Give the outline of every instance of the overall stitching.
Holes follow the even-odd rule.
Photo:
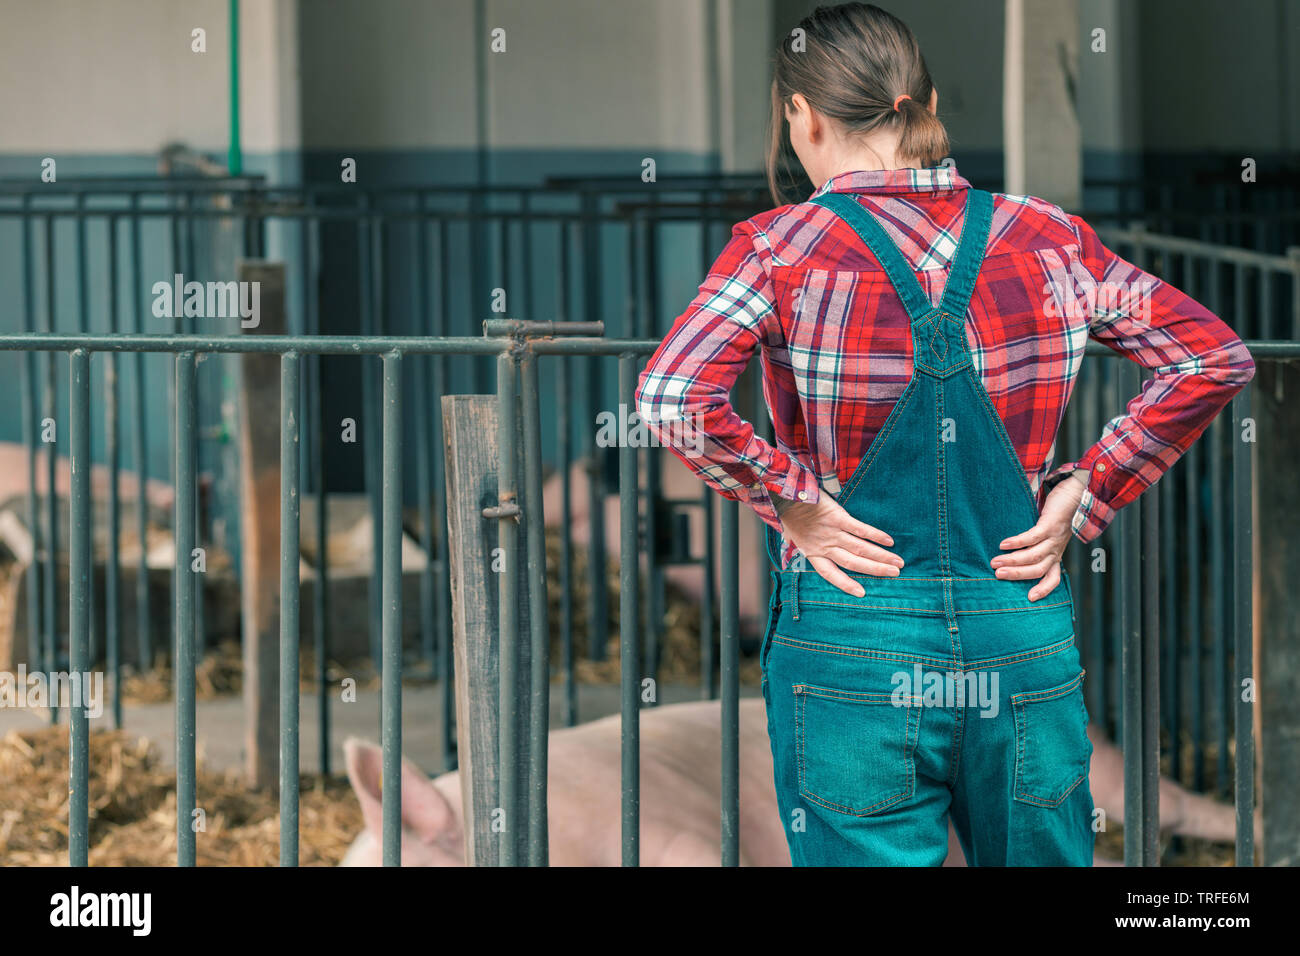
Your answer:
[[[872,815],[911,798],[915,791],[915,750],[919,736],[920,713],[922,709],[921,698],[914,696],[908,698],[904,738],[904,765],[907,772],[907,781],[904,789],[864,808],[848,807],[820,796],[803,783],[805,779],[807,745],[806,738],[805,699],[809,696],[894,707],[891,694],[878,694],[866,692],[848,692],[806,684],[796,684],[791,687],[795,700],[796,748],[798,755],[800,794],[818,805],[852,816],[861,817]]]
[[[897,663],[921,664],[944,669],[968,671],[996,667],[1008,667],[1014,664],[1048,657],[1073,647],[1075,642],[1073,635],[1063,640],[1041,647],[1013,654],[971,661],[964,661],[958,657],[946,658],[929,655],[867,648],[858,648],[845,645],[811,641],[780,634],[774,631],[772,642],[811,652]]]

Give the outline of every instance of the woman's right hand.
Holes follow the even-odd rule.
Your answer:
[[[864,597],[865,589],[845,573],[843,569],[874,576],[897,577],[904,561],[880,545],[893,547],[893,539],[887,534],[854,518],[827,493],[814,503],[790,502],[779,508],[779,515],[787,539],[795,545],[815,571],[829,583],[855,597]]]

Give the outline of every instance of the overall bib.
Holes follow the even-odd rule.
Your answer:
[[[1031,603],[1026,595],[1036,581],[1000,580],[989,565],[1003,539],[1031,528],[1039,511],[1012,444],[970,359],[964,321],[991,227],[992,196],[970,189],[959,243],[939,307],[932,306],[908,263],[877,222],[849,195],[829,193],[812,200],[847,220],[878,260],[910,315],[914,369],[907,386],[837,500],[852,516],[890,534],[905,565],[895,579],[848,572],[866,591],[857,599],[826,582],[798,555],[788,570],[779,570],[776,532],[768,528],[768,552],[775,565],[768,625],[760,655],[778,802],[794,865],[939,865],[947,858],[949,814],[970,865],[1092,865],[1094,808],[1087,780],[1091,755],[1070,585],[1064,571],[1054,592]]]

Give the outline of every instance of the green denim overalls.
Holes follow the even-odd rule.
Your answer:
[[[1075,643],[1070,582],[1064,572],[1054,592],[1031,603],[1026,596],[1034,581],[998,580],[989,564],[1003,539],[1030,529],[1038,519],[1038,507],[1004,427],[971,361],[964,330],[967,308],[983,259],[991,224],[992,196],[970,189],[959,243],[939,307],[932,306],[909,264],[876,221],[849,195],[829,193],[812,200],[847,220],[878,260],[911,317],[914,374],[837,500],[852,516],[890,534],[905,565],[894,579],[848,572],[866,591],[858,599],[825,582],[798,554],[788,570],[774,570],[769,620],[760,655],[778,802],[794,865],[940,865],[947,855],[949,814],[970,865],[1092,865],[1094,835],[1082,669]],[[777,568],[775,531],[768,529],[768,552]]]

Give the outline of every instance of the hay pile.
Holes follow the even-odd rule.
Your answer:
[[[607,562],[608,647],[605,661],[597,661],[587,658],[588,549],[574,546],[572,575],[575,678],[582,684],[619,684],[619,573],[616,555]],[[698,604],[668,585],[660,641],[661,662],[659,679],[667,683],[700,686],[700,616]],[[242,663],[238,642],[226,641],[204,654],[196,667],[196,698],[202,700],[241,693]],[[547,530],[548,610],[554,680],[562,682],[561,655],[560,579],[561,545],[559,531]],[[172,700],[173,680],[168,661],[161,654],[154,669],[147,673],[123,675],[123,699],[127,704],[158,703]],[[330,661],[330,671],[355,677],[361,685],[377,687],[379,678],[369,657],[345,663]],[[315,665],[310,645],[304,644],[300,660],[301,688],[305,694],[315,689]],[[740,683],[757,687],[761,678],[756,656],[741,657]],[[422,677],[413,671],[408,678],[410,682],[422,682]],[[407,613],[418,613],[418,608],[407,608]]]
[[[174,865],[176,857],[174,771],[163,768],[151,743],[122,731],[100,731],[90,735],[90,864],[97,866]],[[68,770],[66,727],[11,733],[0,740],[0,779],[6,782],[0,793],[0,864],[15,866],[51,866],[67,864]],[[198,865],[265,866],[278,865],[278,798],[270,792],[248,792],[234,774],[214,774],[199,768],[196,800],[206,815],[206,829],[196,835]],[[300,861],[302,865],[334,865],[362,828],[360,808],[345,779],[303,774],[300,795]]]
[[[1162,834],[1159,840],[1160,866],[1189,867],[1230,867],[1234,865],[1235,849],[1230,845],[1222,845],[1199,839],[1179,837],[1173,839],[1167,834]],[[1096,853],[1106,858],[1117,861],[1124,859],[1124,829],[1121,823],[1110,822],[1107,830],[1097,835],[1095,846]]]
[[[607,590],[607,632],[610,638],[605,661],[595,661],[587,658],[588,570],[588,549],[574,545],[571,571],[573,634],[576,679],[581,683],[616,684],[620,681],[619,654],[619,599],[621,590],[617,555],[608,555],[605,578]],[[691,686],[700,685],[700,611],[697,603],[668,584],[665,589],[664,613],[660,635],[660,681]],[[561,659],[561,590],[558,570],[561,566],[562,554],[559,531],[547,529],[548,613],[551,638],[551,660],[557,668]],[[757,687],[761,676],[756,655],[742,656],[740,663],[740,683]],[[717,651],[718,619],[714,616],[715,656]],[[644,591],[641,597],[643,616],[646,597]],[[557,671],[555,679],[560,680],[564,676]]]
[[[240,645],[234,640],[221,642],[216,648],[205,653],[195,666],[195,690],[197,699],[211,699],[222,696],[240,694],[242,687],[242,662]],[[160,654],[154,668],[146,673],[124,673],[122,681],[122,700],[129,704],[161,703],[173,699],[173,678],[169,659]]]

